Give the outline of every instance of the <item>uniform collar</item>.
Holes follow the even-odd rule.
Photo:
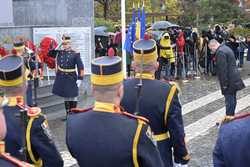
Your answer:
[[[94,111],[101,112],[118,113],[121,113],[120,108],[111,103],[107,103],[96,101],[94,106],[95,106],[93,109]]]
[[[152,74],[148,73],[144,73],[140,74],[141,73],[136,73],[136,74],[135,78],[139,78],[142,77],[142,79],[146,79],[153,80],[155,79],[155,76]],[[140,77],[140,75],[141,75],[141,76]]]
[[[0,154],[5,153],[5,142],[0,140]]]
[[[19,105],[23,105],[24,104],[24,100],[22,96],[14,96],[12,97],[8,97],[8,106],[11,107]]]
[[[17,105],[17,101],[16,97],[9,97],[8,100],[8,106],[12,107]]]

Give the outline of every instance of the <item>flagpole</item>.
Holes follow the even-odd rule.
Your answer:
[[[125,0],[121,0],[121,17],[122,33],[122,53],[123,67],[124,77],[127,78],[127,71],[126,56],[126,50],[123,49],[124,43],[125,45],[126,33],[126,13]]]

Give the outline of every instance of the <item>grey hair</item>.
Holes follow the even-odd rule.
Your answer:
[[[108,102],[113,102],[116,97],[118,88],[124,84],[122,82],[117,84],[107,86],[103,86],[92,84],[93,91],[93,95],[95,99],[95,100],[99,101]]]
[[[215,39],[211,39],[213,40],[210,40],[208,45],[212,45],[219,44],[219,42]]]
[[[143,64],[141,68],[141,64],[137,62],[133,62],[133,67],[136,73],[137,72],[141,72],[139,71],[146,72],[152,72],[156,71],[156,62],[146,63],[148,64]]]

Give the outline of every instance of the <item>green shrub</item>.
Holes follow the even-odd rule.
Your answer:
[[[230,31],[230,33],[231,33],[235,36],[241,36],[245,37],[250,36],[250,29],[245,28],[241,28],[240,27],[236,28]]]
[[[120,23],[118,20],[117,22],[110,20],[106,20],[102,18],[95,18],[95,27],[101,26],[105,26],[109,29],[106,31],[110,32],[114,32],[115,30],[115,25],[120,25]]]

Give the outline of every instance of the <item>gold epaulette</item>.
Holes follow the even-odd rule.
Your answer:
[[[130,118],[137,119],[138,121],[138,119],[148,124],[149,122],[149,120],[148,119],[144,117],[131,114],[127,112],[122,112],[122,115],[124,115]]]
[[[0,154],[5,153],[5,142],[4,141],[0,141]]]
[[[180,91],[181,93],[181,89],[178,83],[173,81],[169,81],[169,84],[175,86],[176,86],[176,87],[179,93]]]
[[[70,110],[72,114],[73,113],[78,113],[87,112],[93,109],[93,107],[89,107],[91,108],[84,108],[86,109],[78,108],[73,108]]]
[[[222,121],[222,123],[227,123],[233,121],[235,119],[234,116],[225,116]]]
[[[41,108],[37,107],[32,107],[28,108],[28,110],[27,115],[30,117],[35,117],[41,114]]]
[[[248,113],[244,113],[238,114],[234,116],[225,116],[225,117],[222,121],[222,123],[227,123],[235,120],[239,120],[247,117],[250,116],[250,112],[246,112]]]

